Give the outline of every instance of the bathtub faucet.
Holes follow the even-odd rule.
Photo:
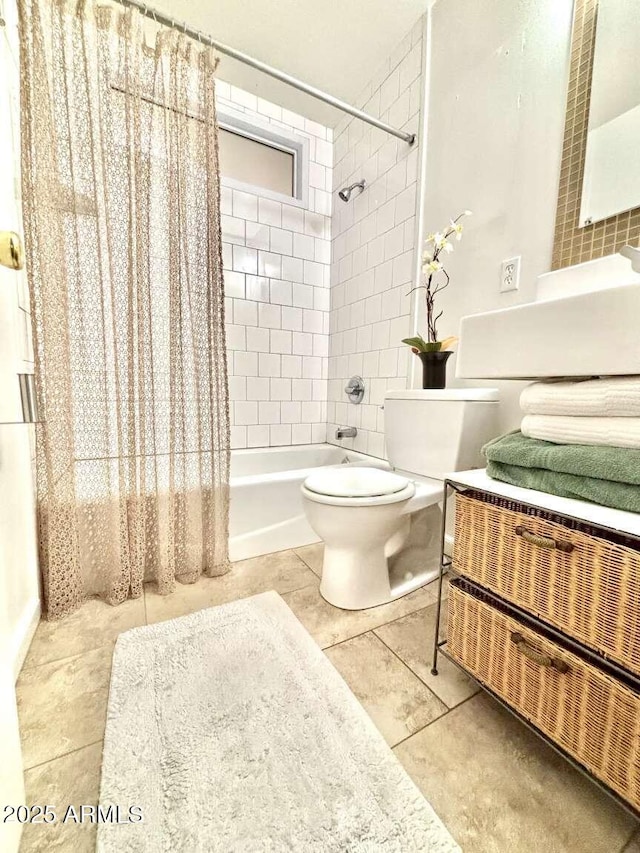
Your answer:
[[[335,435],[336,439],[339,440],[345,438],[354,438],[357,434],[357,430],[355,427],[343,426],[337,428]]]

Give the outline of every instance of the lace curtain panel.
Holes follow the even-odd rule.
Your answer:
[[[155,581],[160,593],[170,593],[176,582],[193,583],[201,574],[218,575],[228,571],[229,425],[219,204],[219,177],[214,87],[215,59],[210,51],[173,30],[160,29],[134,11],[99,5],[90,0],[20,0],[23,206],[34,335],[39,422],[37,429],[37,479],[40,552],[47,617],[56,619],[74,610],[87,596],[98,595],[113,604],[141,595],[145,581]]]

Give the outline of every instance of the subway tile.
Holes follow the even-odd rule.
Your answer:
[[[278,121],[282,121],[282,107],[259,97],[257,99],[257,110],[260,114],[265,115]]]
[[[281,358],[281,369],[282,377],[296,379],[302,377],[302,356],[298,355],[283,354]]]
[[[281,203],[265,198],[258,198],[258,220],[263,223],[281,228],[282,222],[282,207]]]
[[[304,232],[304,212],[302,208],[292,206],[292,205],[282,204],[282,218],[281,222],[282,228],[300,233]]]
[[[270,434],[268,425],[251,425],[247,427],[246,447],[265,447],[269,446]]]
[[[258,423],[258,403],[254,401],[235,401],[233,405],[235,425],[239,426]]]
[[[272,303],[287,306],[291,306],[292,302],[292,283],[289,281],[284,281],[276,279],[272,279],[270,283],[270,298]]]
[[[291,441],[292,445],[309,444],[312,440],[312,433],[311,424],[305,423],[301,424],[292,424]]]
[[[221,214],[232,215],[232,191],[230,187],[221,186],[221,201],[220,206]]]
[[[385,260],[392,259],[401,254],[404,249],[405,233],[402,225],[398,225],[386,234],[384,240],[384,254]]]
[[[330,297],[331,295],[329,289],[322,287],[315,287],[313,290],[313,308],[317,310],[328,312],[330,309]]]
[[[236,271],[257,275],[257,257],[258,253],[255,249],[234,245],[233,248],[233,269]]]
[[[322,377],[322,360],[320,357],[310,356],[303,356],[303,378],[317,379]]]
[[[270,227],[270,247],[271,251],[283,255],[291,255],[293,250],[293,235],[291,231],[285,230],[275,227]]]
[[[258,375],[262,377],[278,377],[280,374],[280,357],[278,354],[266,353],[258,353]]]
[[[324,283],[323,276],[323,265],[312,261],[304,260],[304,283],[322,287]]]
[[[225,328],[227,349],[235,351],[244,351],[246,348],[246,340],[245,327],[232,324],[226,323]]]
[[[291,400],[292,396],[292,382],[291,378],[272,378],[270,382],[270,395],[272,400],[287,401]]]
[[[231,449],[241,449],[247,447],[247,430],[246,426],[232,425],[230,429],[230,443]]]
[[[268,302],[270,298],[270,283],[267,277],[260,276],[246,275],[245,281],[246,295],[247,299],[260,302]]]
[[[270,241],[269,226],[256,222],[246,222],[246,246],[257,249],[268,250],[270,247]]]
[[[283,306],[281,318],[282,328],[294,331],[302,330],[302,309],[297,307]],[[322,293],[327,292],[323,290]]]
[[[314,238],[309,235],[294,233],[293,244],[293,252],[296,257],[308,260],[313,260],[315,252]]]
[[[303,278],[303,260],[299,258],[284,256],[282,258],[282,278],[294,282],[302,282]]]
[[[257,375],[258,369],[258,355],[256,352],[238,351],[233,354],[234,375],[254,376]]]
[[[280,402],[269,401],[258,402],[258,419],[259,424],[275,424],[280,423]]]
[[[313,400],[313,380],[309,379],[293,378],[292,383],[292,399],[297,400],[304,401]]]
[[[299,423],[301,420],[301,403],[298,401],[285,401],[281,403],[281,422],[292,424]]]
[[[291,354],[292,350],[292,332],[279,329],[272,329],[270,333],[270,349],[272,353],[287,354]]]
[[[258,253],[258,271],[259,275],[277,279],[281,278],[282,272],[282,260],[281,256],[270,252],[260,251]]]
[[[303,332],[293,332],[292,341],[293,353],[303,355],[311,355],[313,350],[313,338],[312,334]]]
[[[245,376],[233,376],[229,376],[228,380],[229,392],[229,398],[231,401],[240,400],[247,400],[247,381]]]
[[[251,376],[246,378],[246,399],[258,401],[266,401],[270,399],[270,378],[264,377]]]
[[[224,285],[224,291],[226,296],[243,299],[245,295],[245,274],[238,272],[234,272],[230,270],[225,270],[223,275]]]
[[[322,332],[322,312],[311,309],[303,309],[303,329],[305,332],[320,333]]]
[[[221,231],[222,239],[233,244],[245,245],[245,220],[226,215],[221,215]]]
[[[269,328],[249,327],[246,332],[247,350],[253,352],[269,352]]]
[[[230,95],[231,99],[234,103],[246,108],[253,112],[257,112],[257,97],[253,94],[235,86],[231,86],[231,91]]]
[[[224,271],[233,269],[233,247],[231,243],[222,242],[222,255],[223,267]]]
[[[292,300],[293,306],[303,308],[313,308],[314,297],[313,293],[314,289],[313,286],[304,284],[294,283],[292,287]]]
[[[238,325],[253,326],[257,326],[258,320],[258,310],[257,312],[258,303],[251,301],[239,299],[234,299],[233,315],[234,323]]]
[[[395,219],[396,223],[403,222],[416,214],[416,184],[412,183],[401,192],[396,199],[396,208]]]
[[[270,442],[271,446],[282,446],[291,444],[291,424],[281,424],[279,425],[270,425]]]
[[[259,327],[268,328],[272,329],[281,327],[281,310],[280,306],[266,303],[260,303],[258,308],[259,314]]]
[[[233,190],[232,198],[233,200],[233,216],[246,220],[256,221],[258,217],[258,199],[256,195],[236,190]]]

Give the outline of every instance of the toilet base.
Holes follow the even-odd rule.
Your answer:
[[[319,593],[331,605],[344,610],[361,610],[380,606],[405,596],[436,579],[439,573],[438,566],[432,566],[416,575],[389,580],[389,565],[383,549],[377,549],[378,553],[358,554],[357,565],[353,565],[350,553],[346,553],[341,549],[328,549],[326,545]],[[373,577],[378,579],[376,583],[372,583]]]

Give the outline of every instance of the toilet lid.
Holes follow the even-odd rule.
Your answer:
[[[339,468],[330,468],[314,472],[306,479],[304,484],[307,489],[319,494],[338,497],[369,497],[389,495],[399,492],[409,484],[409,480],[391,472],[374,468],[345,465]]]

